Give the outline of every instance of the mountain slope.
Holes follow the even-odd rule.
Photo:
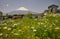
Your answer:
[[[33,14],[37,13],[35,12],[30,11],[18,10],[14,10],[16,11],[9,12],[7,13],[11,15],[14,14],[25,14],[29,12],[31,12]]]

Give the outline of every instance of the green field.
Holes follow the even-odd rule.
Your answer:
[[[50,14],[47,15],[42,17],[36,18],[25,18],[21,19],[9,20],[5,20],[1,22],[0,23],[0,39],[60,39],[60,16],[53,14],[48,15]]]

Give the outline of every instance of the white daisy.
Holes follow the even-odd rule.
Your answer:
[[[56,29],[60,29],[59,27],[54,28]]]
[[[45,23],[40,23],[43,24]]]
[[[53,14],[53,17],[57,16],[55,15],[57,14]]]
[[[3,29],[7,29],[9,27],[3,27]]]
[[[0,36],[4,35],[2,34],[4,33],[0,33]]]
[[[18,23],[14,24],[14,26],[18,25],[16,24]]]
[[[35,29],[32,31],[36,32],[38,30]]]
[[[13,27],[14,27],[18,25],[19,24],[13,24],[12,28]]]
[[[44,15],[47,15],[47,13],[44,13]]]
[[[11,28],[8,28],[8,30],[11,30]]]
[[[34,29],[34,27],[30,27],[33,29]]]
[[[23,30],[19,30],[17,31],[21,31]]]

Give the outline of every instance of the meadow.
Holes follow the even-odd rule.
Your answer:
[[[9,20],[5,20],[1,22],[0,23],[0,39],[60,39],[60,15],[52,14],[47,14],[49,15],[44,14],[47,15],[42,17],[36,18],[28,18],[28,17],[21,19]]]

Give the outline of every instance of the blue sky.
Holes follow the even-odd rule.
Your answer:
[[[12,11],[13,11],[22,7],[24,7],[24,8],[29,10],[30,11],[36,12],[40,12],[40,13],[49,8],[47,7],[52,4],[55,4],[59,6],[60,9],[60,0],[0,0],[0,11],[3,11],[5,13]]]

